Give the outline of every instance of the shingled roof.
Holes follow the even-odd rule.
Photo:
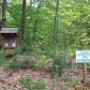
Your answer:
[[[0,32],[1,33],[18,33],[18,28],[2,28]]]

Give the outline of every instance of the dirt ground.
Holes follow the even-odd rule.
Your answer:
[[[13,72],[15,71],[11,72],[8,72],[2,68],[0,70],[0,90],[27,90],[24,86],[23,87],[19,81],[22,76],[29,76],[33,78],[35,80],[44,80],[47,86],[48,87],[44,90],[74,90],[75,85],[79,86],[76,84],[83,85],[82,81],[83,79],[82,68],[80,69],[79,67],[79,70],[77,66],[77,68],[75,67],[71,67],[73,68],[66,69],[64,70],[61,76],[62,77],[57,77],[57,75],[54,79],[48,74],[47,74],[43,71],[38,71],[40,70],[36,71],[32,71],[31,69],[25,70],[21,70],[18,72]],[[87,82],[90,82],[90,72],[88,72],[87,79],[88,77]],[[88,85],[89,87],[90,85],[90,84]]]

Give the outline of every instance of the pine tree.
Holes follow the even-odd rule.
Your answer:
[[[6,0],[3,0],[2,7],[2,27],[6,27],[6,2],[7,4]]]
[[[23,0],[22,5],[23,5],[22,8],[22,38],[24,45],[26,42],[26,0]]]

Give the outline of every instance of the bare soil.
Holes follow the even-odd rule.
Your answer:
[[[9,72],[5,70],[2,68],[0,70],[0,90],[28,90],[23,86],[22,85],[19,81],[22,76],[29,76],[33,78],[33,80],[43,80],[45,81],[47,86],[46,90],[74,90],[75,85],[74,85],[73,81],[75,80],[79,80],[81,82],[80,85],[83,85],[82,80],[83,82],[83,77],[82,68],[74,67],[64,70],[61,76],[62,77],[55,76],[57,77],[53,78],[48,74],[43,71],[37,70],[38,71],[33,71],[30,69],[25,70],[21,70],[18,72],[12,71],[14,72]],[[88,71],[87,79],[87,84],[85,85],[90,86],[90,84],[88,82],[90,82],[90,72]]]

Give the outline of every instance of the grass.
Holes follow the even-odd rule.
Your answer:
[[[5,79],[3,76],[0,76],[0,82],[3,82]]]
[[[20,81],[23,86],[29,90],[44,90],[46,87],[46,85],[44,81],[43,80],[35,81],[30,77],[29,76],[25,76],[21,78]]]
[[[5,61],[0,61],[0,68],[4,67],[4,68],[8,66],[10,62],[7,60],[3,60]]]
[[[80,85],[81,85],[81,81],[78,79],[72,79],[72,84],[73,86]]]
[[[5,54],[3,50],[0,50],[0,67],[6,67],[9,63],[9,58],[6,58]]]
[[[69,76],[65,76],[64,79],[65,82],[70,81],[73,79]]]

